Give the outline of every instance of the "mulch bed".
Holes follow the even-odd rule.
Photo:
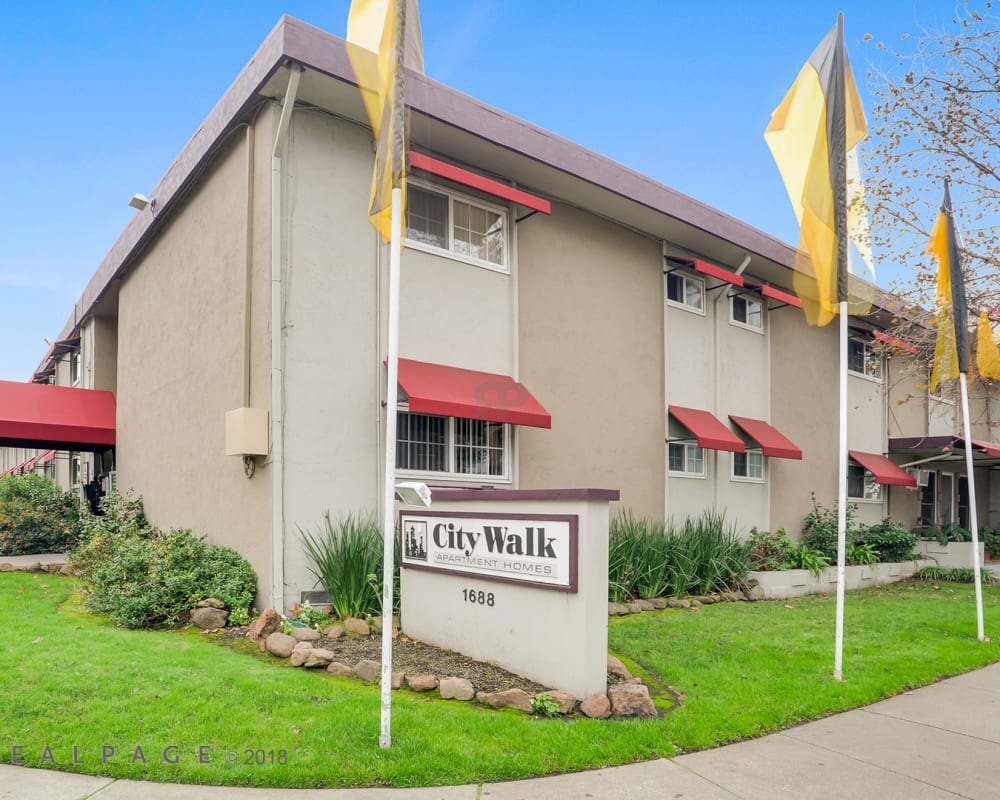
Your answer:
[[[551,689],[495,665],[475,660],[453,651],[439,648],[401,636],[393,640],[392,653],[393,671],[402,671],[409,675],[432,674],[439,678],[459,677],[468,679],[478,691],[495,692],[517,687],[532,695]],[[335,660],[352,667],[362,660],[381,661],[381,634],[365,636],[348,635],[338,639],[322,638],[312,642],[314,647],[326,649],[335,654]],[[246,639],[247,627],[231,627],[210,635],[215,641]]]

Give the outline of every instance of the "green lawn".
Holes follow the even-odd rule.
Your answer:
[[[0,745],[6,763],[12,750],[29,765],[155,781],[307,787],[452,784],[509,779],[631,762],[744,738],[851,707],[999,660],[1000,644],[976,642],[972,587],[952,584],[900,585],[848,595],[843,683],[831,680],[834,600],[811,598],[782,603],[729,604],[693,610],[671,610],[611,621],[611,649],[639,666],[652,683],[667,684],[683,698],[679,707],[656,721],[543,720],[402,691],[394,693],[392,750],[378,749],[379,693],[375,687],[282,666],[212,644],[193,632],[121,631],[79,611],[79,602],[66,603],[75,583],[58,577],[0,573],[0,616],[7,623],[0,664]],[[1000,630],[1000,587],[985,587],[987,633]]]

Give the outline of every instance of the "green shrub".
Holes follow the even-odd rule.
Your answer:
[[[889,517],[885,517],[880,523],[864,527],[858,531],[855,537],[855,543],[870,545],[877,553],[877,560],[881,562],[896,562],[909,560],[913,555],[913,551],[917,543],[917,536],[908,530],[899,522]]]
[[[381,613],[383,577],[383,536],[375,515],[370,512],[343,515],[334,522],[327,510],[321,530],[314,533],[300,530],[304,546],[311,561],[310,569],[324,589],[335,614],[342,619]],[[398,585],[398,545],[395,549],[395,581]],[[399,594],[396,590],[393,597],[398,598]]]
[[[875,547],[871,544],[863,542],[857,542],[847,548],[846,557],[847,564],[858,565],[870,565],[874,564],[879,560],[878,553]]]
[[[632,598],[648,599],[666,594],[681,595],[737,588],[744,580],[749,567],[749,543],[740,540],[734,529],[726,525],[723,515],[707,512],[696,518],[688,518],[679,526],[635,517],[628,509],[620,512],[611,522],[609,534],[609,600],[619,602]]]
[[[37,473],[0,478],[0,555],[24,555],[66,551],[75,546],[80,536],[80,503],[72,493],[65,492],[51,480]]]
[[[808,569],[814,576],[818,576],[821,570],[829,565],[830,561],[823,551],[811,548],[800,542],[800,545],[789,552],[787,563],[789,568],[796,569]]]
[[[1000,531],[988,528],[980,528],[979,533],[980,539],[983,543],[986,550],[991,552],[996,556],[1000,556]]]
[[[943,525],[932,525],[919,528],[915,530],[915,535],[920,539],[928,541],[937,541],[942,547],[950,542],[969,542],[972,538],[971,532],[964,528],[954,523],[947,523]]]
[[[87,593],[86,602],[90,609],[107,614],[119,626],[133,628],[175,623],[200,600],[215,596],[240,618],[250,608],[256,588],[256,577],[249,563],[233,549],[207,543],[187,530],[162,531],[150,525],[141,511],[141,499],[112,495],[101,505],[106,516],[85,519],[85,542],[71,555],[70,564],[81,571]]]
[[[808,549],[821,551],[830,561],[836,561],[837,557],[838,531],[838,517],[836,504],[830,508],[819,505],[816,500],[815,494],[811,492],[811,497],[813,508],[805,517],[802,533],[801,541]],[[846,510],[846,542],[853,542],[855,533],[857,529],[856,518],[857,506],[849,503]]]
[[[750,551],[749,556],[749,565],[751,570],[774,571],[786,568],[789,553],[797,546],[795,541],[788,537],[783,528],[775,532],[759,531],[755,526],[751,531],[748,543]]]

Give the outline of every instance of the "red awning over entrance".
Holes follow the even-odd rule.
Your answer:
[[[803,457],[802,450],[776,429],[768,423],[760,420],[730,415],[730,419],[749,436],[761,445],[762,452],[764,456],[801,460]]]
[[[864,467],[874,475],[876,482],[883,484],[916,487],[917,483],[914,477],[889,459],[881,455],[849,450],[850,457]]]
[[[698,446],[703,448],[743,453],[746,449],[742,440],[713,415],[707,411],[670,405],[668,409],[670,414],[696,437]]]
[[[5,446],[60,450],[87,451],[103,450],[115,445],[116,409],[114,396],[111,392],[45,385],[41,384],[0,381],[0,446]]]
[[[489,421],[551,429],[551,416],[524,386],[509,376],[476,371],[400,358],[398,364],[398,382],[408,396],[410,412]]]

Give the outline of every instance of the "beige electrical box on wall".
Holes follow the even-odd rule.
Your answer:
[[[243,407],[227,411],[225,415],[225,448],[227,456],[255,456],[268,454],[269,432],[269,415],[266,409]]]

